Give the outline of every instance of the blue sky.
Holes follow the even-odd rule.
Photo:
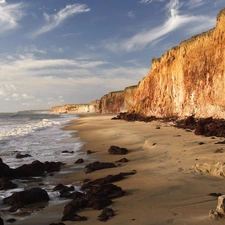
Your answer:
[[[54,106],[72,103],[88,103],[101,97],[111,91],[123,90],[126,86],[135,85],[150,71],[152,58],[159,57],[167,50],[174,46],[178,45],[181,41],[194,35],[213,28],[216,24],[216,17],[220,10],[225,7],[225,0],[86,0],[0,0],[0,112],[7,112],[32,109],[49,109]]]

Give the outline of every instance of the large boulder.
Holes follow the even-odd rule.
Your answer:
[[[117,146],[110,146],[110,148],[108,150],[109,154],[116,155],[122,155],[127,154],[128,150],[125,148],[121,148]]]
[[[14,169],[8,168],[4,170],[4,174],[2,174],[6,177],[16,178],[25,177],[38,176],[42,176],[45,170],[45,164],[37,160],[35,161],[34,161],[30,164],[25,164],[19,167]]]
[[[19,192],[14,193],[10,196],[6,198],[3,199],[3,203],[11,206],[10,212],[11,211],[15,211],[18,209],[27,205],[43,201],[49,201],[49,197],[47,192],[44,190],[40,188],[33,188],[31,189]]]

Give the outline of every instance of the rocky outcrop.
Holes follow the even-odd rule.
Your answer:
[[[152,64],[152,68],[147,76],[139,83],[135,97],[137,104],[131,110],[143,115],[161,117],[177,116],[181,117],[189,115],[194,115],[197,117],[206,117],[210,116],[217,117],[225,117],[225,96],[222,94],[225,87],[225,53],[224,49],[225,43],[225,29],[224,25],[225,21],[225,8],[219,14],[217,18],[217,24],[215,28],[209,31],[193,37],[185,41],[181,42],[179,46],[174,47],[157,59],[153,59]]]
[[[127,111],[144,116],[167,117],[175,116],[182,117],[193,115],[196,117],[210,117],[225,118],[225,96],[223,92],[225,88],[225,53],[224,49],[225,45],[225,8],[217,15],[217,24],[215,28],[201,34],[194,36],[189,39],[182,42],[177,46],[170,49],[160,57],[152,60],[152,68],[146,77],[141,80],[137,86],[129,87],[122,91],[114,92],[104,95],[101,99],[86,105],[69,105],[61,107],[55,107],[50,112],[73,112],[77,113],[84,112],[115,113],[123,111]]]
[[[99,100],[95,100],[97,101],[94,101],[89,104],[68,104],[63,106],[59,106],[53,107],[50,111],[50,113],[99,113]]]

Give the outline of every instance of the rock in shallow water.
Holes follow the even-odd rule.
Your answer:
[[[3,203],[11,206],[10,211],[17,211],[17,209],[18,209],[26,205],[27,205],[43,201],[49,201],[49,197],[47,192],[44,190],[40,188],[33,188],[31,189],[19,192],[14,193],[10,196],[6,198],[3,199]]]

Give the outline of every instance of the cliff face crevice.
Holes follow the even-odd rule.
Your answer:
[[[130,87],[126,88],[122,91],[112,92],[104,96],[94,104],[84,105],[80,105],[73,108],[73,112],[89,112],[112,113],[116,113],[124,111],[134,112],[146,116],[166,117],[173,116],[183,117],[185,116],[194,115],[197,117],[206,117],[211,116],[221,118],[225,118],[225,94],[224,96],[225,85],[225,8],[217,15],[217,23],[215,28],[201,34],[192,37],[182,42],[177,46],[172,48],[166,52],[159,58],[152,60],[152,68],[146,77],[141,80],[137,86]],[[62,107],[61,110],[69,110]]]

